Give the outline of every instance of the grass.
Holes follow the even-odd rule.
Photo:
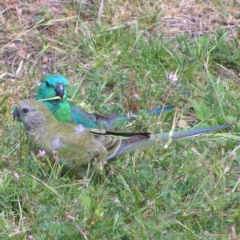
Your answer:
[[[238,3],[233,1],[209,1],[203,4],[196,0],[193,7],[173,1],[136,1],[104,1],[103,13],[99,10],[100,3],[95,1],[89,2],[66,1],[66,3],[46,1],[24,4],[16,8],[14,1],[5,1],[1,3],[0,27],[4,37],[0,39],[1,64],[0,95],[0,192],[0,239],[207,239],[240,239],[239,178],[240,174],[239,141],[239,75],[240,55]],[[174,142],[165,148],[161,146],[121,156],[94,175],[91,181],[87,179],[78,180],[59,176],[61,166],[51,164],[48,158],[30,154],[21,124],[12,121],[12,111],[19,99],[35,97],[37,84],[43,76],[54,71],[67,77],[72,86],[73,101],[89,110],[105,114],[115,112],[124,113],[128,110],[124,99],[131,99],[130,83],[138,93],[137,108],[142,110],[164,105],[176,105],[175,111],[152,118],[144,116],[135,123],[116,129],[123,131],[143,131],[154,132],[169,131],[174,123],[177,129],[210,126],[227,123],[233,123],[231,130],[224,130],[219,133]],[[176,74],[178,80],[174,83],[168,79],[169,73]],[[79,91],[73,92],[79,86]]]

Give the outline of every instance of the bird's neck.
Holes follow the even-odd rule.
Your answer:
[[[66,123],[71,122],[72,118],[71,110],[70,105],[67,100],[64,99],[60,101],[56,101],[53,106],[51,110],[50,110],[55,117],[59,121],[63,123]]]

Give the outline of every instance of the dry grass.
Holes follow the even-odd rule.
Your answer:
[[[39,1],[8,1],[4,0],[0,5],[1,15],[1,25],[2,39],[0,40],[1,62],[2,70],[1,77],[8,76],[12,76],[24,78],[30,78],[33,73],[44,74],[60,69],[62,64],[71,64],[71,61],[64,58],[67,50],[63,43],[58,40],[63,36],[68,34],[66,28],[69,28],[77,34],[82,34],[90,25],[94,24],[97,12],[100,5],[95,1],[84,1],[81,7],[77,5],[77,2],[49,1],[45,0]],[[188,34],[193,37],[205,34],[220,29],[227,29],[231,35],[237,36],[240,23],[239,4],[235,1],[221,1],[217,2],[209,1],[181,1],[179,4],[178,1],[156,1],[155,3],[149,4],[144,1],[123,1],[119,2],[109,1],[105,1],[105,7],[101,16],[102,23],[112,26],[117,26],[121,25],[130,26],[139,22],[145,25],[144,31],[146,35],[152,34],[161,35],[165,37],[176,35]],[[77,19],[81,18],[80,25]],[[74,44],[74,42],[68,44]]]

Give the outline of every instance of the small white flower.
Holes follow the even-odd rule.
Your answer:
[[[168,80],[169,78],[170,82],[174,83],[174,82],[178,81],[178,77],[177,74],[176,74],[172,72],[171,71],[168,75]]]
[[[16,233],[20,233],[20,229],[18,228],[16,228],[12,230]]]
[[[116,196],[114,199],[113,197],[113,202],[116,203],[120,203],[120,201]]]
[[[47,153],[43,150],[39,150],[39,151],[38,155],[42,157],[44,157],[46,154]]]
[[[131,97],[133,101],[137,100],[139,97],[137,93],[134,93]]]
[[[14,176],[17,181],[19,178],[19,174],[16,172],[14,172]]]

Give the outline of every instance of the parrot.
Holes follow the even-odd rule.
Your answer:
[[[143,149],[161,144],[167,143],[172,140],[186,138],[211,131],[218,130],[225,128],[229,128],[231,124],[222,125],[210,127],[179,131],[172,133],[163,133],[151,134],[146,132],[132,133],[123,133],[110,131],[102,129],[85,128],[82,124],[77,125],[59,122],[50,112],[43,103],[32,99],[29,100],[22,100],[18,103],[13,112],[13,117],[22,122],[25,127],[26,133],[30,143],[30,147],[36,154],[40,151],[45,151],[46,155],[56,160],[55,161],[63,166],[63,172],[70,172],[78,178],[82,178],[90,173],[94,173],[94,166],[97,165],[103,166],[110,160],[126,152],[131,152],[137,150]]]
[[[126,115],[118,116],[117,112],[106,116],[96,113],[90,113],[68,101],[67,96],[67,86],[68,82],[66,78],[59,74],[51,74],[46,76],[42,80],[37,92],[36,98],[35,99],[43,102],[58,121],[65,123],[81,124],[85,127],[90,128],[104,128],[109,129],[118,126],[127,121],[136,119],[140,113],[134,113],[130,115]],[[164,108],[157,108],[153,110],[148,110],[147,113],[149,115],[158,115],[163,112],[171,110],[175,107],[173,106],[168,106]]]

